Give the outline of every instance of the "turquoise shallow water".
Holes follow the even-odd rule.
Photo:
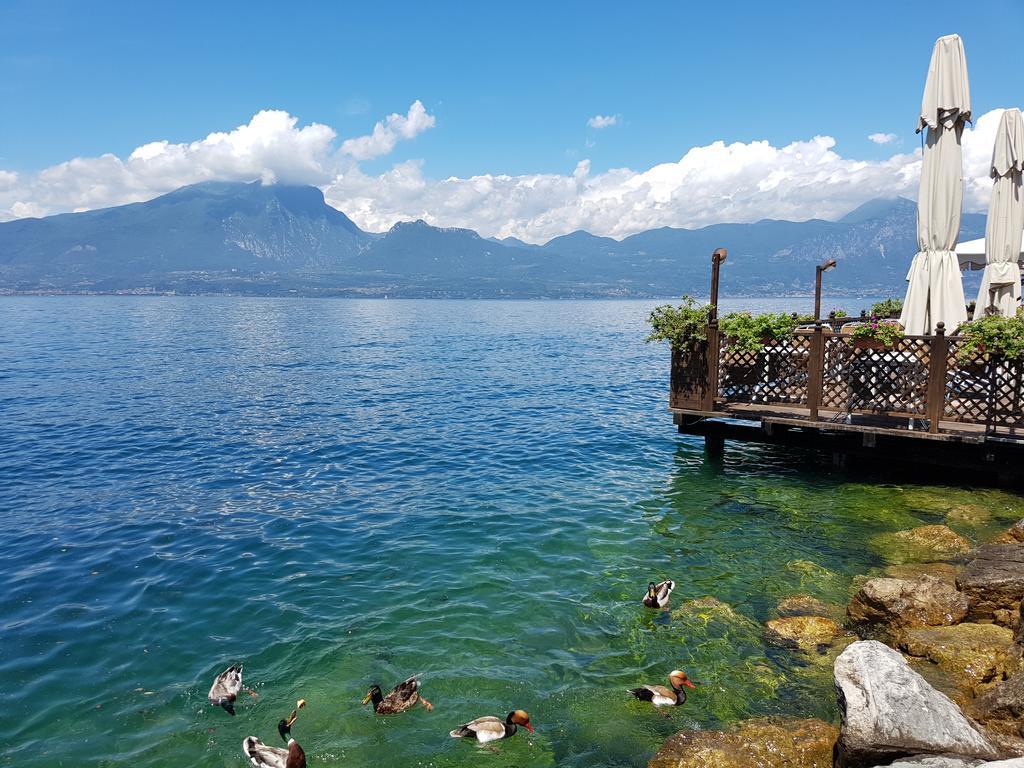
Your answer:
[[[732,449],[721,467],[705,465],[701,443],[676,435],[666,409],[667,349],[642,343],[649,302],[437,302],[204,299],[64,298],[0,300],[0,508],[7,523],[0,545],[0,713],[0,764],[15,766],[242,766],[241,740],[252,733],[272,743],[276,724],[301,696],[309,702],[294,730],[314,766],[642,766],[664,738],[682,727],[716,727],[746,716],[780,713],[836,717],[827,660],[764,647],[760,629],[780,598],[802,591],[842,604],[855,576],[885,565],[873,535],[920,522],[940,522],[957,503],[983,507],[950,523],[974,539],[1023,514],[1015,496],[854,481],[813,471],[808,456],[756,448]],[[520,734],[494,754],[448,739],[447,730],[479,714],[504,714],[514,707],[529,710],[538,734]],[[377,719],[359,701],[372,681],[387,686],[418,672],[436,709]],[[625,687],[662,680],[676,666],[704,683],[684,707],[660,717],[624,695]],[[678,582],[674,605],[709,594],[734,606],[734,616],[705,610],[670,619],[637,606],[647,580],[669,576]],[[259,697],[244,697],[235,719],[204,702],[212,677],[236,659]],[[806,309],[807,300],[786,300],[785,309]]]

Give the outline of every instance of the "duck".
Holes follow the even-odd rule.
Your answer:
[[[242,688],[242,664],[237,664],[231,666],[223,672],[217,676],[209,692],[208,697],[210,704],[221,707],[231,715],[235,716],[234,702]]]
[[[486,716],[478,718],[462,725],[450,732],[452,738],[474,739],[480,744],[485,744],[489,742],[512,737],[517,731],[519,726],[525,727],[530,733],[534,733],[534,729],[531,724],[529,715],[526,711],[517,709],[509,713],[504,721],[494,716]]]
[[[434,706],[419,693],[419,681],[415,675],[395,686],[387,696],[383,696],[381,687],[376,684],[371,686],[362,702],[365,705],[372,702],[375,713],[382,715],[397,714],[410,708],[418,702],[430,712]]]
[[[299,699],[296,704],[296,708],[293,710],[288,718],[280,720],[278,724],[278,730],[283,740],[287,740],[291,732],[291,728],[294,724],[297,718],[298,710],[305,707],[306,703],[305,699]]]
[[[688,678],[685,672],[674,670],[668,675],[671,689],[657,685],[646,685],[632,689],[628,689],[630,694],[642,701],[649,701],[657,707],[666,706],[676,706],[684,704],[687,698],[687,694],[683,687],[695,688],[696,684]]]
[[[304,750],[294,738],[287,739],[287,749],[282,749],[264,744],[258,737],[250,736],[243,741],[243,752],[249,759],[253,768],[308,768]]]
[[[653,581],[649,583],[646,593],[642,601],[644,606],[655,609],[664,609],[668,607],[670,596],[675,587],[674,581],[670,580],[665,580],[658,584]]]

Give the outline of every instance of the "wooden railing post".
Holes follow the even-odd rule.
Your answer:
[[[926,407],[930,433],[937,433],[939,429],[939,423],[944,413],[948,350],[948,341],[945,336],[945,323],[939,322],[935,330],[935,334],[931,339],[929,354],[929,376]]]
[[[808,397],[809,419],[815,422],[818,418],[818,410],[820,405],[823,385],[824,347],[823,321],[816,318],[814,331],[812,336],[808,362]]]
[[[707,375],[702,410],[709,412],[713,411],[718,390],[720,342],[717,317],[713,316],[707,327],[706,363]]]

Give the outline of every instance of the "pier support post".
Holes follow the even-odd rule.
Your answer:
[[[705,449],[707,457],[712,460],[717,462],[721,461],[724,455],[725,439],[721,435],[713,434],[705,434]]]

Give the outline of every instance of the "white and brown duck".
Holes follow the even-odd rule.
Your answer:
[[[651,702],[655,707],[668,706],[677,706],[685,703],[687,695],[684,687],[695,688],[695,683],[689,679],[685,672],[678,670],[673,670],[669,675],[670,688],[658,685],[645,685],[632,689],[628,689],[631,694],[641,701]]]
[[[504,720],[494,716],[484,716],[464,724],[450,732],[450,737],[474,740],[481,744],[508,738],[514,735],[517,731],[519,726],[525,727],[529,732],[534,733],[528,713],[523,710],[514,710],[508,714]]]
[[[235,715],[234,703],[242,688],[242,664],[233,665],[217,676],[208,694],[210,704],[221,707],[231,715]]]
[[[287,750],[267,745],[256,737],[250,736],[243,741],[243,752],[249,758],[253,768],[307,768],[307,763],[304,751],[294,738],[289,738],[287,742]]]
[[[291,734],[291,729],[297,718],[298,710],[305,706],[305,700],[300,699],[288,719],[281,719],[278,724],[278,731],[283,741],[287,743],[287,750],[267,745],[256,737],[250,736],[243,741],[243,752],[249,758],[253,768],[307,768],[307,763],[304,751]]]
[[[666,609],[669,604],[669,599],[671,594],[675,587],[674,581],[670,580],[665,580],[660,583],[650,582],[648,586],[647,591],[642,601],[644,606],[654,609]]]
[[[377,714],[384,715],[396,714],[404,711],[419,703],[430,712],[434,706],[421,695],[419,681],[415,675],[395,686],[387,696],[383,696],[381,687],[376,684],[370,687],[362,703],[365,705],[372,702],[374,710]]]

